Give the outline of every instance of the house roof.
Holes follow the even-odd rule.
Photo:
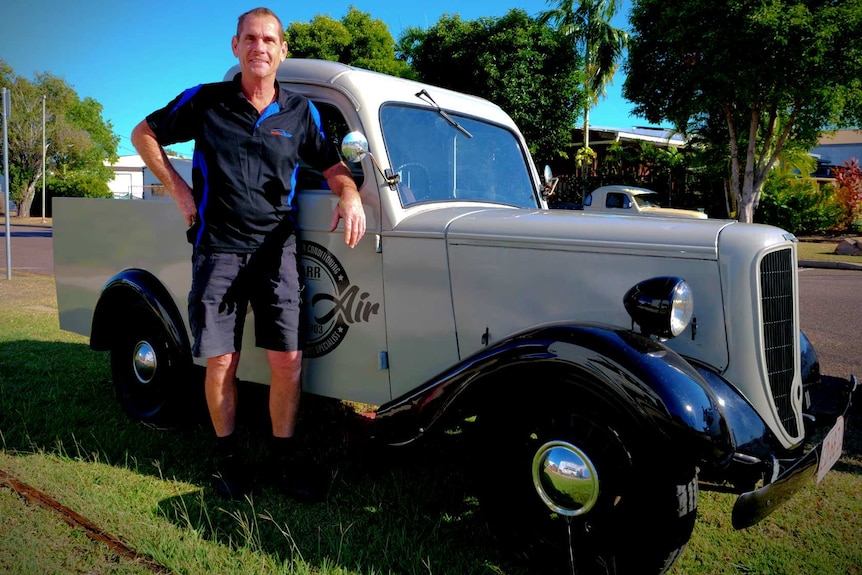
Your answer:
[[[127,155],[119,156],[116,162],[112,163],[105,161],[104,164],[112,168],[116,171],[120,171],[136,169],[141,169],[146,166],[140,155],[135,154],[133,155]]]
[[[834,145],[857,144],[862,144],[862,130],[838,130],[838,131],[822,135],[818,141],[818,145]]]
[[[645,141],[660,145],[668,146],[681,147],[685,145],[685,141],[681,135],[671,129],[656,127],[609,128],[611,127],[590,126],[590,145],[611,144],[618,141]]]
[[[117,161],[112,164],[106,161],[104,163],[105,165],[110,167],[116,171],[136,171],[141,170],[146,167],[144,162],[140,155],[135,154],[133,155],[127,155],[119,156]],[[178,164],[191,163],[192,160],[188,158],[169,156],[169,161],[175,165]]]

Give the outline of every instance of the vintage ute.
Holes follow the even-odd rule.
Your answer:
[[[816,357],[799,327],[796,239],[782,229],[715,219],[639,218],[547,209],[543,184],[517,126],[498,106],[476,97],[325,61],[287,60],[280,68],[279,81],[314,101],[326,131],[350,160],[367,215],[368,234],[355,249],[346,248],[341,230],[328,231],[336,197],[326,190],[320,174],[304,167],[296,175],[307,340],[303,381],[306,392],[376,406],[372,435],[383,444],[403,446],[435,432],[461,425],[473,441],[480,502],[505,550],[551,569],[647,574],[665,572],[685,546],[695,525],[699,486],[716,485],[739,492],[732,520],[739,529],[760,521],[807,482],[821,478],[842,452],[844,417],[855,387],[855,377],[822,391],[834,409],[815,411],[811,399],[823,389]],[[61,328],[89,336],[92,349],[110,351],[113,379],[120,405],[134,418],[152,421],[170,409],[190,365],[203,363],[191,357],[187,315],[191,246],[186,242],[183,219],[171,200],[139,201],[56,199],[53,207],[56,282]],[[249,325],[238,377],[251,383],[270,380],[264,352],[254,347]]]

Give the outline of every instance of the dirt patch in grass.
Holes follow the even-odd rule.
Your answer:
[[[3,275],[0,279],[0,309],[45,308],[46,306],[55,311],[57,306],[54,278],[50,276],[27,274],[16,272],[10,281]]]
[[[13,216],[10,220],[10,225],[18,226],[47,227],[52,227],[52,218],[45,218],[44,220],[40,217],[28,217],[20,218]],[[6,220],[5,215],[0,214],[0,226],[5,228]]]

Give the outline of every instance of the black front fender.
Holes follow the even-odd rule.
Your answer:
[[[631,419],[654,436],[668,440],[674,447],[695,449],[697,458],[715,463],[731,456],[734,446],[718,401],[699,373],[678,354],[657,341],[615,327],[593,324],[550,324],[516,334],[470,357],[416,389],[380,407],[376,417],[376,437],[387,444],[403,444],[413,441],[457,409],[462,398],[481,396],[489,398],[501,393],[540,394],[551,391],[549,386],[523,382],[514,389],[500,385],[507,370],[518,367],[558,373],[560,369],[573,370],[596,387],[594,391],[630,415]],[[549,394],[548,401],[556,400]]]

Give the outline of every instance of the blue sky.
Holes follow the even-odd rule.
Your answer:
[[[550,6],[543,0],[440,0],[424,2],[396,0],[330,0],[324,3],[275,1],[262,4],[260,0],[221,0],[168,2],[164,0],[11,0],[5,2],[0,19],[0,57],[13,67],[15,74],[30,79],[38,72],[49,72],[63,78],[74,87],[80,97],[91,97],[103,104],[103,118],[110,121],[120,139],[118,153],[122,155],[135,153],[129,138],[132,129],[148,113],[164,105],[184,89],[201,83],[220,80],[236,60],[229,49],[239,13],[264,4],[278,13],[286,27],[291,21],[309,21],[317,14],[327,14],[336,19],[343,17],[351,4],[386,23],[395,40],[407,26],[426,27],[435,24],[443,13],[458,14],[464,19],[501,15],[513,8],[521,8],[533,17]],[[632,106],[621,97],[622,74],[618,73],[607,95],[591,113],[591,125],[624,128],[645,124],[644,120],[629,115]],[[630,1],[624,0],[622,9],[613,23],[626,29]],[[173,147],[179,152],[190,155],[190,145]]]

